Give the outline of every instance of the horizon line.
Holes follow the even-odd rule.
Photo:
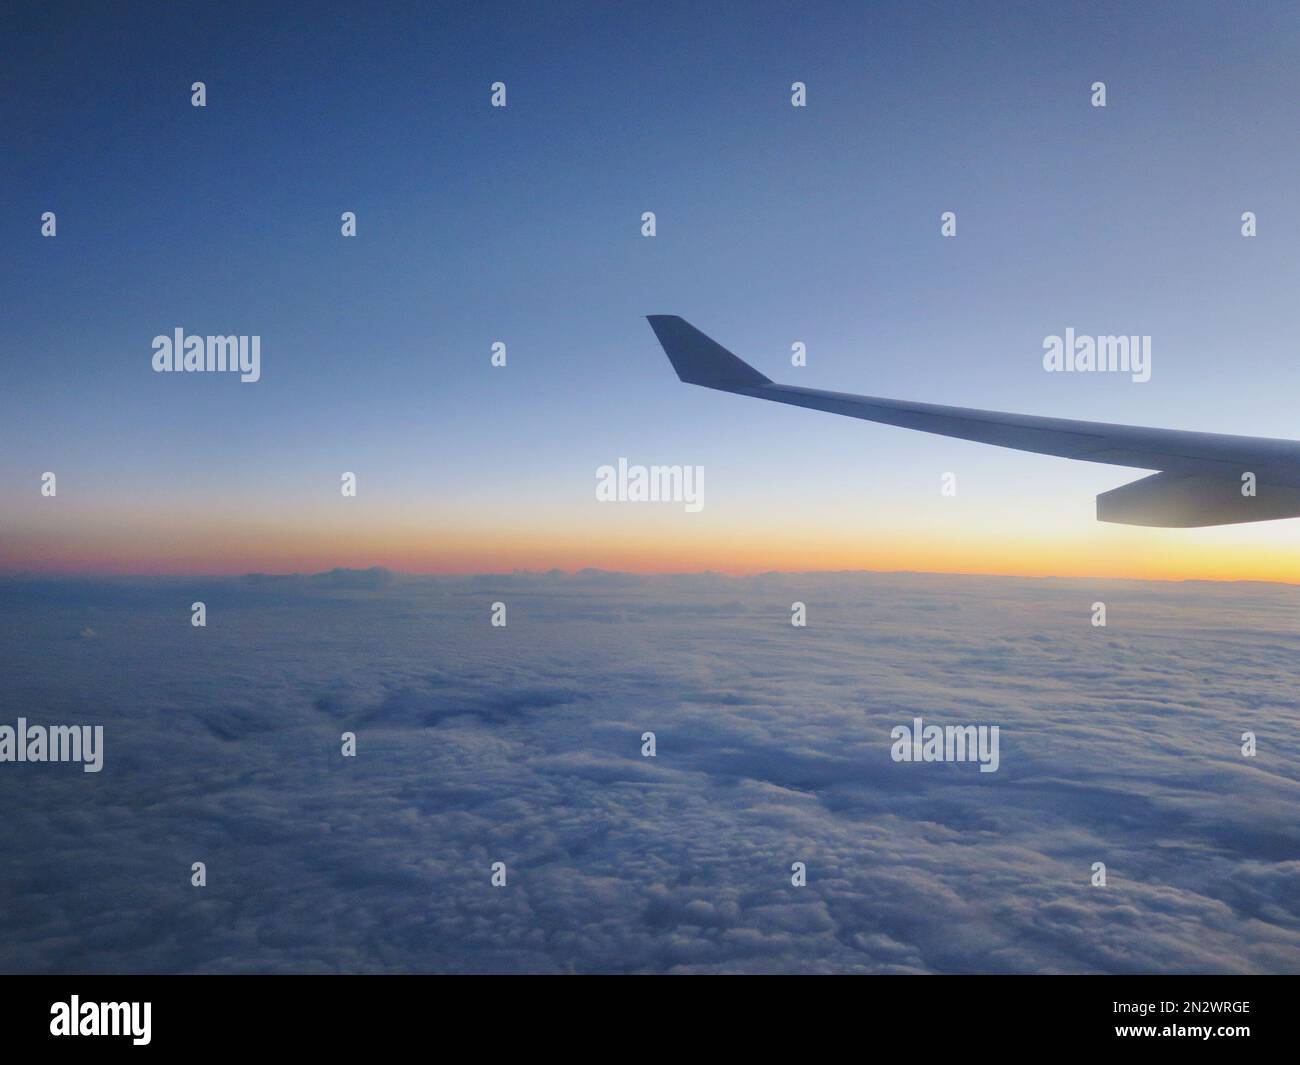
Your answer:
[[[774,569],[731,572],[714,569],[667,571],[624,570],[587,567],[571,570],[555,567],[545,569],[517,568],[502,571],[402,570],[376,564],[368,567],[338,566],[325,570],[276,572],[253,570],[240,573],[204,573],[72,570],[56,571],[0,569],[0,581],[32,582],[66,580],[202,580],[227,581],[259,578],[272,580],[309,579],[339,575],[379,574],[400,578],[441,578],[576,577],[584,575],[623,576],[644,578],[713,577],[737,580],[769,576],[831,576],[854,575],[994,578],[1012,580],[1102,581],[1154,584],[1199,584],[1300,586],[1300,581],[1256,578],[1174,577],[1135,577],[1092,574],[1032,574],[983,571],[845,568],[837,569]]]

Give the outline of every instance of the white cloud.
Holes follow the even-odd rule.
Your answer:
[[[210,581],[208,629],[193,631],[185,608],[197,582],[151,581],[117,589],[43,582],[1,597],[0,652],[10,662],[0,716],[105,723],[106,770],[92,779],[59,766],[1,766],[0,966],[6,970],[1085,971],[1300,971],[1300,856],[1296,606],[1300,591],[1285,587],[874,575],[646,578],[585,573],[433,580],[335,574],[324,580]],[[1001,727],[1001,769],[891,761],[889,728],[914,718]],[[359,758],[339,758],[339,732],[357,732]],[[510,626],[491,629],[487,606],[507,601]],[[189,887],[191,861],[208,862],[209,888]],[[792,600],[809,603],[809,628],[789,626]],[[1090,603],[1107,601],[1110,626],[1091,628]],[[808,887],[790,886],[790,862],[807,862]],[[507,862],[508,887],[490,887],[489,865]],[[1240,755],[1241,732],[1259,735],[1257,758]],[[1108,887],[1089,886],[1092,862],[1106,862]],[[643,731],[656,732],[658,757],[640,757]],[[68,643],[90,615],[99,639]]]

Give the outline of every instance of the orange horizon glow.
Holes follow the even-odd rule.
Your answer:
[[[1102,525],[1086,534],[1060,535],[972,528],[963,536],[912,528],[887,528],[846,533],[821,527],[772,530],[729,523],[649,528],[626,522],[593,522],[576,532],[540,521],[530,528],[479,522],[446,522],[430,528],[391,521],[380,524],[319,522],[306,532],[277,523],[226,523],[223,528],[157,525],[144,532],[133,524],[101,523],[97,533],[51,528],[6,534],[0,544],[0,572],[7,575],[212,576],[252,573],[314,573],[333,569],[381,566],[400,573],[438,575],[593,569],[644,574],[713,572],[737,577],[767,572],[867,571],[1106,579],[1300,582],[1300,554],[1290,542],[1251,534],[1237,542],[1220,530],[1152,530]]]

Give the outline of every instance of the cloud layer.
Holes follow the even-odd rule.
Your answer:
[[[6,582],[0,590],[1,721],[104,724],[105,770],[94,776],[64,765],[0,765],[0,967],[7,971],[297,971],[1300,972],[1300,707],[1296,695],[1298,591],[1287,586],[1167,584],[859,574],[649,577],[594,573],[441,579],[340,572],[316,578]],[[889,730],[918,716],[937,724],[999,725],[1001,767],[892,762]],[[189,626],[192,601],[207,603],[208,628]],[[208,887],[190,887],[191,862],[207,863]],[[341,732],[356,732],[358,757],[340,757]],[[808,628],[789,625],[793,601],[807,603]],[[507,628],[489,626],[492,602],[507,603]],[[1241,733],[1257,733],[1258,756],[1242,757]],[[807,887],[790,885],[793,861],[807,863]],[[507,887],[490,886],[494,861],[507,863]],[[1107,603],[1107,628],[1089,624],[1095,601]],[[657,757],[641,757],[642,732],[656,733]],[[1090,885],[1095,861],[1107,865],[1107,887]]]

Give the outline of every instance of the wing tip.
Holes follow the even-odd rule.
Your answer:
[[[668,314],[656,314],[645,316],[681,382],[728,390],[772,384],[771,380],[679,316]]]

